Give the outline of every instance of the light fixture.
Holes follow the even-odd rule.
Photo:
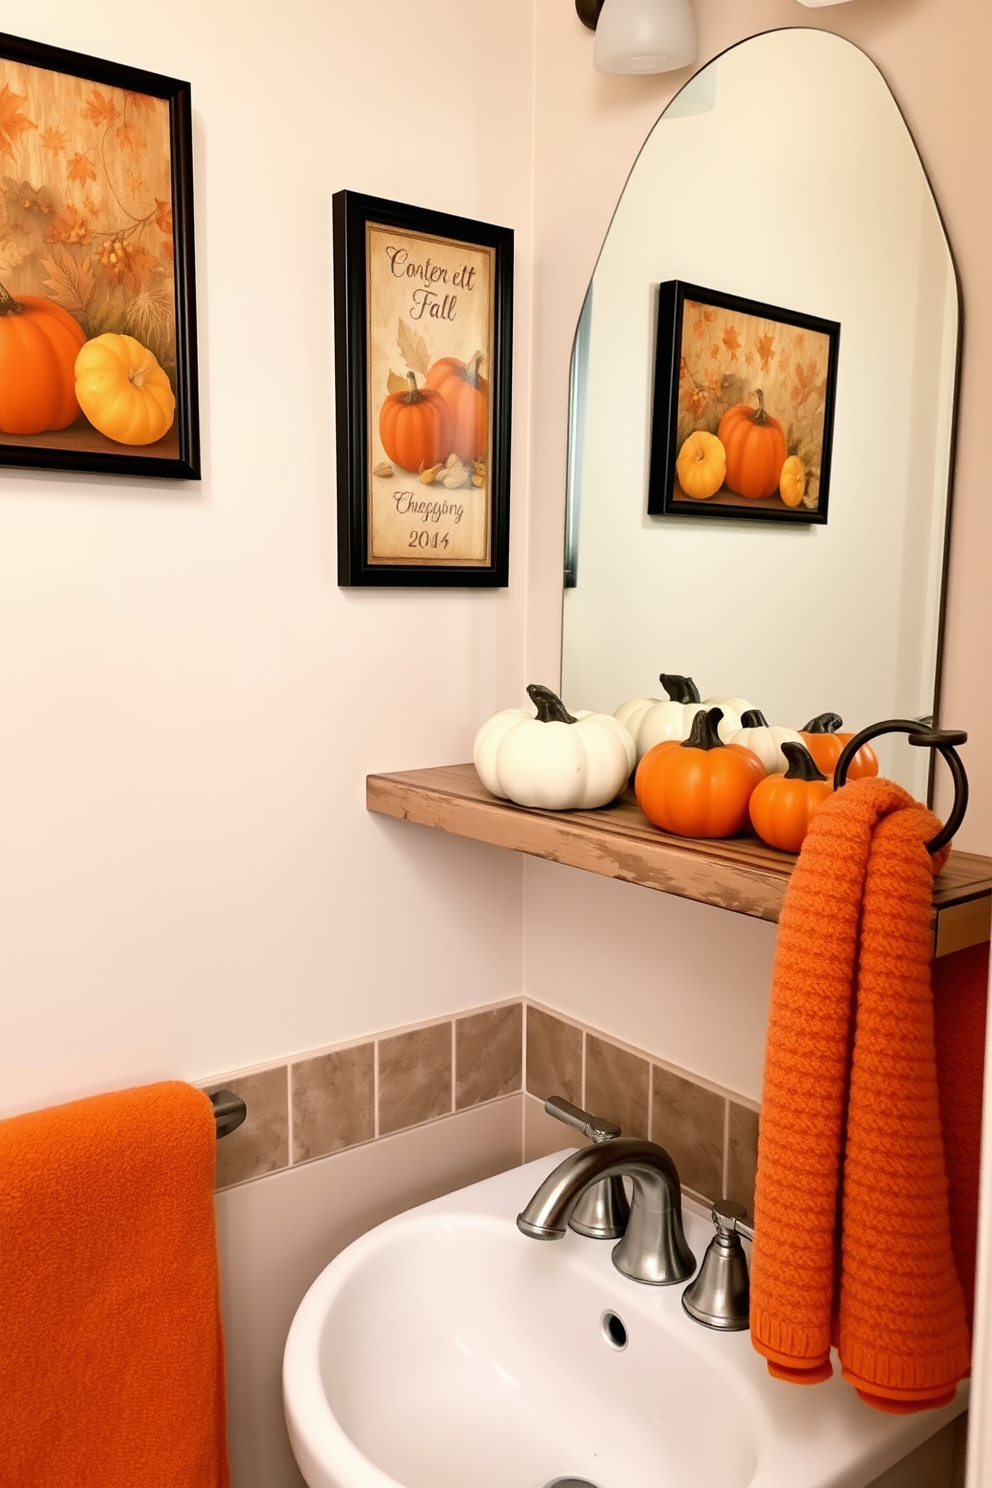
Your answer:
[[[583,23],[596,31],[593,62],[598,71],[624,74],[655,73],[679,69],[690,65],[695,59],[696,37],[694,20],[689,0],[576,0],[576,10]]]

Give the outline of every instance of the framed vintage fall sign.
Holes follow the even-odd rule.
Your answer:
[[[187,479],[200,477],[194,306],[190,93],[185,82],[5,35],[0,38],[0,465]]]
[[[338,461],[339,581],[342,585],[505,586],[508,580],[510,396],[513,236],[507,229],[342,190],[333,198]]]
[[[659,285],[653,422],[648,512],[657,515],[675,514],[822,524],[827,520],[840,327],[837,322],[677,281]]]

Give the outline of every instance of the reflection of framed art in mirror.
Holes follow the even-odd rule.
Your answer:
[[[648,513],[656,515],[672,513],[826,524],[840,327],[836,322],[674,280],[659,285],[654,397]]]

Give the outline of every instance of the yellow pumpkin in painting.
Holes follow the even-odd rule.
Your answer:
[[[806,487],[806,471],[803,462],[798,456],[792,455],[785,460],[780,476],[779,487],[781,498],[786,505],[791,508],[797,507],[803,499]]]
[[[676,463],[676,472],[682,491],[692,499],[700,500],[707,499],[716,493],[724,482],[726,474],[726,454],[724,446],[717,436],[704,431],[696,431],[689,436],[682,445]]]
[[[152,353],[133,337],[125,334],[105,333],[86,342],[79,351],[75,364],[75,394],[83,413],[97,430],[115,442],[127,445],[148,445],[160,439],[172,425],[175,415],[175,399],[168,377]]]

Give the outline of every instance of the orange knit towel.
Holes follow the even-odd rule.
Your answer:
[[[0,1121],[0,1482],[11,1488],[227,1488],[223,1363],[213,1196],[216,1136],[211,1106],[205,1094],[179,1082],[167,1082],[87,1099]]]
[[[940,829],[938,820],[897,785],[884,779],[861,779],[829,798],[815,818],[790,883],[780,921],[772,988],[760,1129],[752,1278],[751,1341],[778,1377],[811,1384],[831,1375],[830,1343],[838,1348],[842,1373],[870,1404],[889,1411],[918,1410],[947,1403],[971,1364],[967,1304],[955,1265],[938,1085],[931,978],[933,877],[947,856],[930,857],[924,843]],[[978,1131],[981,1083],[970,1082],[970,1110],[957,1124]]]

